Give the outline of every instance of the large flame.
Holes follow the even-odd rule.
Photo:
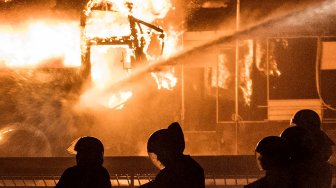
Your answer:
[[[159,19],[163,19],[172,7],[170,0],[90,0],[83,11],[86,17],[85,22],[85,27],[80,27],[80,20],[50,19],[44,19],[40,18],[19,23],[11,24],[3,24],[0,27],[0,66],[11,68],[25,67],[26,68],[36,68],[45,67],[52,68],[79,67],[81,64],[81,55],[86,54],[89,40],[90,46],[90,55],[92,87],[87,93],[84,93],[82,99],[90,101],[87,97],[98,98],[102,99],[99,103],[110,108],[118,109],[122,108],[123,104],[132,96],[132,92],[129,88],[125,91],[117,91],[114,93],[106,93],[106,90],[115,83],[127,77],[131,72],[132,67],[131,63],[131,59],[135,57],[135,49],[128,45],[112,45],[100,46],[94,44],[94,40],[98,38],[102,40],[113,37],[122,40],[122,37],[129,36],[134,32],[130,28],[129,16],[151,23]],[[147,26],[140,27],[136,25],[136,31],[139,38],[139,44],[143,38],[145,42],[143,49],[149,64],[154,62],[163,57],[167,58],[179,50],[177,42],[181,33],[171,28],[165,33],[161,33]],[[176,84],[177,80],[174,74],[174,67],[161,72],[152,74],[159,87],[171,90]],[[149,50],[163,48],[159,52],[153,53]],[[153,48],[154,41],[157,41]]]
[[[131,14],[130,13],[130,7],[124,5],[128,5],[132,4],[132,15],[136,17],[137,18],[150,22],[154,21],[156,19],[161,19],[165,17],[168,12],[172,7],[170,0],[90,0],[87,5],[86,7],[85,14],[87,15],[91,14],[93,8],[97,6],[101,6],[106,10],[110,10],[119,12],[125,15]]]
[[[81,65],[80,52],[80,31],[79,24],[73,21],[57,20],[36,20],[25,23],[13,25],[8,24],[0,26],[0,65],[7,67],[37,67],[47,65],[50,67],[72,67]]]
[[[115,109],[121,109],[126,101],[133,95],[131,90],[121,91],[117,91],[114,93],[106,94],[104,90],[131,74],[133,66],[130,60],[136,56],[135,49],[137,46],[128,45],[123,43],[126,40],[133,40],[133,36],[129,38],[134,32],[130,26],[130,16],[148,23],[158,19],[164,18],[167,13],[172,6],[169,0],[162,0],[158,1],[150,0],[143,1],[137,0],[132,1],[126,0],[90,0],[84,11],[86,18],[83,30],[84,35],[83,39],[89,41],[91,50],[91,73],[94,86],[90,89],[89,94],[84,95],[87,101],[89,96],[95,97],[100,96],[100,104]],[[169,29],[167,33],[161,33],[156,30],[145,25],[140,26],[137,24],[133,27],[138,37],[137,42],[140,46],[143,39],[144,43],[142,48],[149,64],[158,60],[163,57],[168,57],[177,52],[178,48],[177,42],[181,33],[174,31],[174,29]],[[176,85],[177,79],[174,75],[174,67],[164,71],[151,73],[158,86],[158,89],[164,88],[170,90]],[[106,41],[115,40],[122,44],[117,45],[115,44],[99,45],[95,45],[96,40]],[[88,45],[85,41],[83,44]],[[161,48],[160,52],[156,51]],[[165,36],[164,40],[161,36]]]

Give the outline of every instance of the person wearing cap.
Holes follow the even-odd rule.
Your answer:
[[[277,136],[269,136],[264,138],[259,141],[256,147],[255,152],[257,163],[260,169],[261,170],[265,171],[265,176],[249,184],[244,186],[244,188],[292,188],[291,183],[291,179],[289,173],[289,154],[288,149],[283,139]]]
[[[203,168],[193,159],[188,155],[183,154],[185,146],[184,136],[181,128],[179,124],[176,122],[170,125],[167,129],[161,129],[153,133],[148,140],[147,145],[147,149],[149,157],[153,164],[160,170],[159,174],[155,178],[155,179],[145,184],[140,186],[140,188],[174,188],[178,187],[189,188],[205,188],[205,181]]]
[[[94,137],[89,136],[85,136],[80,138],[75,144],[73,149],[76,153],[76,165],[65,170],[60,179],[56,185],[56,188],[111,188],[110,176],[106,168],[103,167],[104,155],[104,147],[101,141]]]

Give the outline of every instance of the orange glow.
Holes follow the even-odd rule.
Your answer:
[[[10,132],[14,131],[14,129],[10,128],[5,128],[1,130],[0,133],[0,141],[2,141],[4,136],[5,135]]]
[[[106,38],[114,36],[126,36],[131,34],[130,27],[127,15],[120,14],[119,12],[105,11],[92,11],[86,23],[85,32],[85,36],[88,38],[98,37],[102,38]]]
[[[241,71],[241,82],[240,89],[242,90],[245,102],[248,105],[250,105],[252,93],[252,87],[251,70],[253,62],[253,40],[249,40],[245,41],[248,48],[248,51],[245,55],[244,59],[244,63],[243,67]]]
[[[130,59],[135,58],[135,50],[127,45],[95,45],[96,39],[109,41],[112,37],[114,40],[123,41],[125,37],[131,36],[130,21],[128,16],[134,16],[134,18],[142,20],[149,23],[157,19],[164,18],[171,7],[170,0],[148,0],[144,1],[136,0],[132,1],[126,0],[91,0],[88,3],[84,12],[86,16],[86,21],[83,33],[83,40],[90,41],[91,45],[91,74],[93,83],[93,87],[85,97],[87,99],[88,96],[97,97],[96,95],[103,96],[99,103],[109,108],[116,109],[121,109],[126,101],[132,97],[132,91],[117,91],[114,93],[106,93],[105,91],[115,83],[125,78],[132,73],[131,70],[134,66]],[[160,38],[160,33],[145,25],[135,25],[135,29],[138,39],[139,44],[141,44],[141,39],[144,39],[143,52],[146,57],[149,64],[158,60],[162,57],[168,57],[175,53],[180,49],[177,45],[178,39],[181,34],[171,29],[165,35],[164,39]],[[152,75],[158,85],[158,89],[164,88],[170,90],[176,85],[177,79],[174,75],[174,69],[169,69],[168,71],[152,73]],[[162,42],[166,43],[162,53],[152,53],[147,51],[150,46],[156,50],[161,48]],[[99,6],[99,11],[94,9]]]
[[[87,5],[84,11],[85,23],[85,27],[81,27],[79,20],[37,19],[27,21],[22,23],[10,24],[3,24],[0,29],[0,66],[12,68],[22,67],[29,68],[36,68],[43,67],[54,68],[77,67],[81,66],[81,55],[85,55],[90,46],[90,58],[92,87],[83,94],[82,99],[86,101],[102,96],[102,100],[98,103],[113,109],[120,108],[125,101],[132,97],[132,91],[116,91],[113,93],[107,91],[114,84],[128,77],[135,65],[133,61],[135,58],[135,47],[128,44],[98,45],[97,39],[104,41],[110,39],[123,41],[125,36],[131,41],[135,31],[138,36],[138,45],[144,38],[145,43],[143,49],[148,61],[143,63],[153,63],[163,57],[167,58],[181,49],[177,44],[180,34],[173,29],[169,29],[168,33],[161,33],[147,25],[139,26],[137,23],[132,31],[130,27],[130,16],[148,23],[164,18],[168,12],[172,7],[170,0],[96,0],[90,0]],[[174,70],[170,69],[165,72],[156,73],[155,80],[158,84],[158,88],[172,89],[176,85],[177,79],[174,75]],[[163,41],[165,43],[163,52],[153,54],[146,52],[154,37],[157,43],[153,45],[155,49],[160,49]],[[97,6],[100,10],[96,10]]]
[[[131,98],[133,94],[131,91],[124,91],[120,92],[111,96],[108,101],[108,108],[115,109],[119,110],[123,108],[127,100]]]
[[[145,21],[150,22],[154,21],[156,19],[161,19],[165,17],[168,12],[172,7],[170,0],[132,0],[134,1],[128,0],[90,0],[87,5],[85,12],[86,15],[88,15],[92,12],[92,8],[99,5],[103,6],[104,10],[110,10],[117,11],[125,15],[127,15],[130,13],[129,9],[126,5],[127,3],[131,3],[133,4],[132,15],[137,18]]]
[[[227,55],[223,53],[222,53],[218,55],[217,69],[213,69],[211,81],[211,86],[214,87],[218,87],[224,89],[228,89],[229,81],[230,76],[231,78],[231,74],[229,70],[227,65],[228,63]]]
[[[0,28],[0,65],[2,66],[14,68],[15,67],[32,67],[32,68],[41,66],[54,67],[76,67],[81,65],[80,52],[80,30],[79,25],[77,22],[53,20],[36,20],[18,25],[5,25]]]
[[[164,89],[171,90],[175,87],[177,83],[177,79],[174,75],[174,69],[170,69],[172,70],[158,72],[154,73],[152,72],[151,74],[152,76],[155,80],[157,84],[159,90],[163,88]]]

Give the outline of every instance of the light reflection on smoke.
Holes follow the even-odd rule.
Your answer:
[[[9,125],[5,127],[0,130],[0,157],[32,157],[38,156],[45,157],[51,156],[52,151],[49,140],[43,132],[37,128],[33,126],[28,125],[12,124],[14,125]]]

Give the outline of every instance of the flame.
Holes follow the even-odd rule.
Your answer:
[[[127,15],[120,14],[119,12],[105,11],[92,11],[86,23],[85,32],[85,36],[88,38],[100,37],[101,38],[106,38],[114,36],[126,36],[131,34],[129,22]]]
[[[266,45],[261,42],[262,41],[257,41],[256,44],[256,68],[260,71],[265,73],[266,76],[267,72],[267,69],[266,64],[267,62],[266,57],[267,59],[266,55],[265,50],[266,52]],[[269,60],[268,74],[272,76],[280,76],[281,74],[280,70],[278,68],[276,60],[274,56],[275,52],[275,48],[274,43],[271,43],[270,47],[270,51]],[[288,45],[288,41],[284,40],[286,41],[282,41],[282,44],[285,49]]]
[[[174,28],[172,27],[170,27],[167,32],[166,34],[167,36],[164,41],[165,43],[165,47],[162,54],[163,58],[167,58],[172,56],[178,52],[183,50],[183,48],[179,41],[180,41],[181,36],[183,35],[183,31],[178,31]]]
[[[217,69],[212,69],[211,84],[212,87],[218,87],[224,89],[228,89],[229,79],[231,76],[227,64],[227,60],[228,62],[227,55],[224,53],[222,53],[218,55]]]
[[[164,40],[165,47],[164,48],[162,54],[160,58],[167,58],[175,54],[179,51],[183,49],[181,45],[179,45],[179,40],[181,36],[183,33],[175,30],[171,27],[166,34],[167,36]],[[151,74],[157,84],[158,90],[162,89],[173,90],[173,89],[176,85],[178,80],[176,76],[175,75],[175,69],[172,67],[164,71],[156,72],[152,72]],[[150,59],[153,61],[159,59],[159,57],[153,57],[149,55],[148,59]]]
[[[273,42],[272,41],[270,49],[269,66],[269,74],[273,76],[280,76],[281,74],[281,73],[278,68],[277,62],[275,58],[275,43]],[[281,43],[283,47],[283,48],[287,48],[288,46],[288,41],[284,39],[283,40],[282,38]],[[278,40],[277,42],[279,42]]]
[[[245,42],[247,46],[248,50],[249,51],[245,54],[244,61],[244,65],[241,71],[241,80],[242,84],[240,85],[240,89],[242,90],[245,102],[248,105],[250,105],[252,93],[252,87],[251,70],[253,62],[253,40],[246,40]]]
[[[116,109],[121,109],[127,100],[131,98],[133,94],[131,90],[121,91],[107,94],[104,90],[108,88],[116,82],[127,77],[132,72],[131,59],[135,57],[135,48],[130,45],[117,45],[113,44],[104,46],[94,45],[97,40],[107,41],[110,40],[116,40],[122,42],[126,39],[134,39],[130,25],[130,16],[147,22],[148,23],[158,19],[164,18],[172,6],[169,0],[145,0],[136,0],[132,1],[126,0],[90,0],[84,11],[86,18],[85,26],[83,29],[83,40],[91,42],[91,70],[92,80],[94,84],[90,91],[91,93],[84,98],[91,97],[103,96],[100,103],[109,108]],[[138,39],[137,43],[142,45],[143,52],[149,63],[153,63],[163,57],[167,58],[179,50],[177,42],[181,33],[171,28],[167,33],[161,33],[154,29],[144,25],[135,25],[135,30]],[[176,85],[177,79],[174,75],[174,67],[164,71],[151,73],[158,86],[158,90],[162,88],[172,90]],[[164,42],[164,50],[159,52],[152,53],[153,47],[156,51],[162,47]],[[166,36],[163,40],[162,36]],[[99,11],[96,10],[98,6]],[[85,41],[83,44],[86,45]],[[110,97],[105,97],[107,95]]]
[[[108,103],[108,108],[115,109],[119,110],[123,108],[127,100],[128,100],[132,97],[133,93],[130,91],[123,91],[121,92],[116,93],[118,94],[114,94],[109,98]]]
[[[174,74],[174,68],[169,69],[171,70],[166,71],[156,72],[157,73],[152,72],[151,74],[154,79],[156,81],[159,91],[162,87],[164,89],[171,90],[175,87],[177,83],[177,79]]]
[[[80,52],[80,29],[78,23],[70,21],[50,20],[35,20],[24,24],[16,25],[5,25],[0,28],[0,62],[2,66],[13,68],[16,67],[36,67],[44,65],[60,67],[76,67],[81,65]]]
[[[130,16],[144,21],[148,23],[164,18],[172,7],[171,0],[90,0],[87,5],[84,11],[85,21],[85,27],[80,27],[79,20],[51,19],[45,19],[39,18],[14,25],[8,24],[3,24],[0,28],[0,66],[12,68],[23,67],[31,68],[48,67],[76,67],[81,66],[81,55],[87,53],[87,45],[90,44],[90,55],[92,86],[93,87],[83,94],[82,99],[89,101],[88,97],[96,98],[101,96],[104,105],[110,108],[118,108],[133,95],[131,90],[121,91],[117,91],[114,93],[106,93],[106,90],[114,84],[131,74],[131,61],[135,56],[135,49],[130,45],[109,45],[103,46],[95,45],[95,39],[99,39],[104,40],[112,37],[122,40],[126,36],[133,37],[129,21]],[[140,27],[135,25],[139,44],[143,38],[146,44],[143,46],[144,52],[149,61],[146,63],[152,63],[158,60],[159,56],[167,58],[178,50],[177,45],[178,38],[181,34],[171,29],[166,33],[161,33],[147,26]],[[153,73],[157,75],[158,87],[161,88],[171,89],[176,85],[177,79],[174,75],[174,70],[170,68],[167,72]],[[154,39],[160,41],[156,49],[160,49],[163,42],[165,42],[165,46],[164,50],[155,56],[147,52],[150,45]],[[100,11],[96,10],[99,6]],[[163,40],[162,36],[166,36]]]
[[[266,68],[266,63],[268,63],[264,60],[265,54],[265,49],[263,47],[261,42],[259,41],[257,41],[256,44],[256,54],[255,52],[256,58],[255,57],[256,61],[256,68],[260,71],[265,73],[265,75],[267,71]]]
[[[156,19],[161,19],[165,17],[168,12],[172,7],[170,0],[115,0],[90,0],[87,5],[85,10],[85,14],[88,15],[91,13],[93,8],[97,6],[103,6],[104,11],[105,10],[116,11],[126,15],[130,14],[130,13],[137,18],[150,22],[154,21]],[[124,5],[129,5],[132,4],[132,10],[130,11],[130,7]]]

